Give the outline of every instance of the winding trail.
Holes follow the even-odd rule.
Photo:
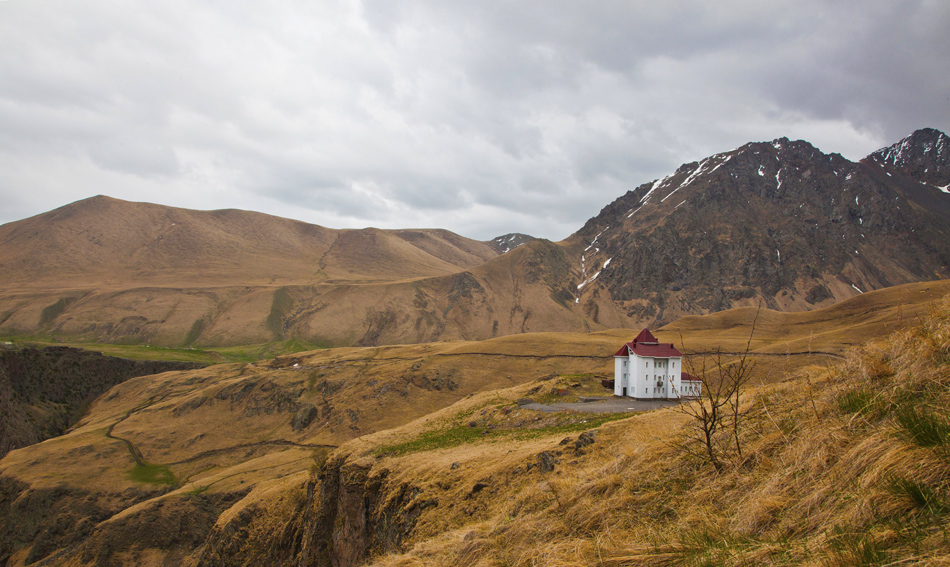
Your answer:
[[[181,460],[168,463],[168,465],[177,465],[192,462],[207,457],[229,452],[231,451],[264,446],[292,447],[314,449],[322,448],[331,449],[335,449],[339,445],[321,444],[304,444],[281,439],[272,441],[266,441],[255,443],[240,444],[201,452]]]
[[[113,435],[114,428],[123,421],[129,418],[132,414],[149,406],[156,401],[156,397],[152,397],[141,404],[132,408],[122,417],[111,425],[109,427],[105,434],[105,437],[122,442],[127,448],[131,456],[138,466],[146,466],[148,463],[141,452],[130,440]]]
[[[193,462],[211,456],[249,448],[273,446],[280,447],[292,447],[312,449],[336,449],[339,445],[325,444],[296,443],[288,440],[278,439],[278,440],[239,444],[201,452],[184,459],[167,463],[157,463],[164,466],[178,465]],[[139,448],[131,441],[113,434],[114,428],[133,414],[168,396],[154,396],[127,411],[122,417],[108,427],[104,437],[118,441],[124,444],[138,467],[154,464],[147,461]]]

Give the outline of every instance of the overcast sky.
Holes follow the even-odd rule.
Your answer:
[[[838,1],[498,1],[490,2],[361,0],[256,1],[0,0],[0,223],[25,218],[95,194],[197,209],[246,208],[332,227],[442,227],[479,240],[515,231],[560,241],[613,199],[690,161],[756,141],[788,136],[856,160],[925,126],[950,132],[950,1]]]

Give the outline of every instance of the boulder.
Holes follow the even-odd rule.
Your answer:
[[[311,424],[311,422],[318,416],[318,410],[311,404],[307,404],[300,409],[293,417],[291,424],[294,431],[302,430]]]

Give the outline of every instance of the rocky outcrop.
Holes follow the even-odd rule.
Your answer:
[[[119,492],[90,492],[70,488],[34,489],[8,477],[0,477],[0,565],[4,565],[14,552],[27,548],[24,564],[57,564],[68,561],[72,564],[103,566],[137,564],[138,554],[147,550],[164,555],[169,564],[177,564],[205,544],[219,515],[247,493],[190,494],[173,497],[161,497],[169,488],[132,488]],[[130,507],[144,503],[133,512],[117,515]]]
[[[155,492],[131,489],[121,493],[92,493],[64,488],[46,489],[31,489],[27,484],[0,475],[0,565],[4,565],[12,553],[20,549],[29,548],[25,562],[30,565],[55,553],[61,554],[70,549],[75,549],[93,535],[98,524],[124,508],[154,496]]]
[[[335,567],[353,567],[372,554],[398,550],[404,538],[410,534],[420,514],[429,507],[438,505],[437,500],[424,494],[422,489],[409,483],[391,481],[388,470],[373,467],[373,459],[354,459],[347,454],[329,460],[320,471],[319,479],[309,485],[309,504],[303,530],[305,537],[298,565],[329,565]]]
[[[493,250],[500,254],[506,253],[531,241],[536,239],[535,237],[521,233],[509,233],[504,235],[496,237],[491,240],[486,242]]]
[[[297,567],[303,537],[302,528],[306,501],[301,490],[299,497],[292,499],[286,507],[272,508],[259,504],[247,506],[234,515],[228,522],[214,527],[208,535],[206,542],[197,555],[196,567],[256,567],[262,565],[273,567]]]
[[[950,183],[950,137],[936,129],[926,128],[915,132],[910,136],[893,145],[874,152],[865,159],[867,163],[874,164],[895,172],[899,172],[917,181],[940,188],[946,192]]]
[[[291,423],[293,431],[301,430],[307,427],[319,414],[319,412],[313,404],[307,404],[299,410],[293,418]]]
[[[9,345],[0,347],[0,458],[11,450],[29,445],[64,433],[66,429],[77,421],[91,401],[113,386],[133,377],[170,371],[200,368],[200,364],[171,361],[151,361],[129,360],[106,356],[100,353],[67,347],[26,348]]]

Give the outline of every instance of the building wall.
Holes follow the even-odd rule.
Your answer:
[[[641,399],[674,399],[680,397],[682,390],[681,378],[682,366],[682,358],[664,358],[642,357],[631,353],[628,357],[615,357],[615,375],[614,394],[618,396],[626,396]]]
[[[614,391],[614,395],[619,396],[623,395],[623,389],[626,385],[627,377],[624,363],[627,362],[627,366],[629,365],[628,361],[628,357],[615,357]]]
[[[682,383],[682,397],[689,397],[693,398],[700,397],[702,392],[701,383],[700,381],[687,381]]]

